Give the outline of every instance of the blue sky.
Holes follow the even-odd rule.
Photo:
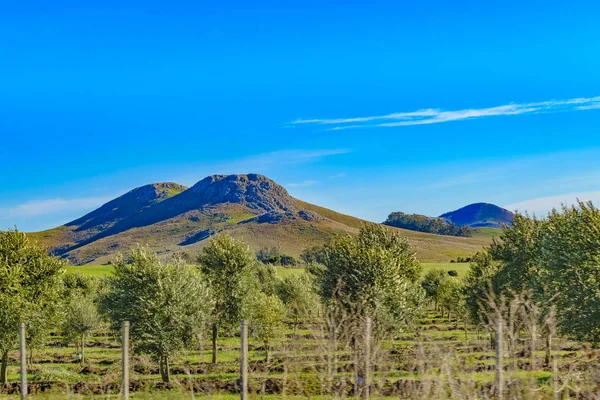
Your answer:
[[[298,198],[374,221],[382,221],[392,210],[436,215],[479,200],[538,213],[576,198],[600,201],[600,29],[600,4],[592,1],[418,2],[387,1],[221,2],[20,2],[4,5],[0,13],[0,136],[0,159],[0,228],[17,227],[27,231],[46,229],[67,222],[134,187],[157,181],[173,181],[190,185],[210,174],[259,172],[273,178]]]

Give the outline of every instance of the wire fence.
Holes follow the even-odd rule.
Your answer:
[[[369,318],[346,319],[322,317],[317,320],[274,325],[265,325],[242,322],[237,334],[228,339],[228,358],[213,368],[209,360],[186,359],[172,383],[162,384],[153,379],[154,388],[178,390],[182,397],[200,392],[209,394],[238,393],[242,400],[273,396],[284,398],[370,399],[384,397],[410,399],[511,399],[516,398],[539,399],[600,399],[600,352],[585,345],[578,345],[557,336],[552,314],[542,318],[522,300],[519,304],[491,299],[487,325],[467,328],[455,322],[444,320],[443,325],[435,318],[413,331],[390,332],[383,330]],[[112,377],[95,386],[80,381],[65,386],[65,393],[117,394],[124,399],[129,399],[129,392],[143,390],[154,371],[144,369],[146,365],[139,355],[130,356],[129,325],[125,320],[119,339],[121,362],[112,367]],[[28,388],[40,391],[39,382],[27,382],[27,364],[24,331],[21,327],[21,343],[19,359],[21,380],[18,388],[14,387],[12,392],[26,399]],[[198,354],[205,354],[207,345],[202,344]]]

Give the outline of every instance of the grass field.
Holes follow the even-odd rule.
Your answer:
[[[459,277],[464,277],[467,273],[469,269],[470,263],[422,263],[423,269],[423,274],[430,270],[436,268],[442,269],[447,272],[451,270],[455,270],[458,274]]]
[[[89,266],[69,266],[65,269],[70,272],[78,272],[85,275],[97,277],[106,276],[110,276],[113,272],[114,268],[110,265],[93,265]],[[439,268],[445,271],[453,270],[457,271],[459,277],[465,276],[469,268],[469,263],[422,263],[424,272],[434,268]],[[283,267],[278,267],[277,270],[279,277],[284,277],[288,275],[300,273],[304,270],[303,268]]]

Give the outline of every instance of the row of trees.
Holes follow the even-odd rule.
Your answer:
[[[582,341],[600,344],[600,212],[591,202],[578,204],[550,212],[547,217],[539,219],[525,215],[516,215],[511,227],[505,228],[499,240],[495,240],[489,248],[475,257],[465,284],[469,308],[474,319],[481,318],[483,310],[479,301],[490,291],[499,296],[511,297],[516,293],[526,292],[541,306],[541,317],[555,311],[560,332]]]
[[[526,299],[528,304],[535,304],[536,310],[528,309],[521,312],[529,318],[536,318],[538,326],[544,326],[549,318],[556,319],[558,332],[574,339],[600,345],[600,211],[590,203],[581,203],[552,211],[542,219],[520,214],[515,215],[512,226],[504,228],[502,235],[487,248],[472,257],[469,273],[462,280],[439,269],[434,269],[425,274],[421,284],[434,308],[454,316],[459,320],[489,327],[492,307],[517,307],[514,303]],[[549,349],[553,329],[546,327],[543,332]]]
[[[5,383],[8,351],[15,347],[18,322],[24,321],[28,327],[28,341],[34,348],[51,329],[59,329],[67,340],[74,344],[85,363],[85,345],[91,333],[105,320],[116,331],[125,319],[131,322],[131,335],[134,351],[151,355],[158,364],[163,381],[169,381],[169,361],[178,351],[195,346],[209,330],[212,334],[213,350],[212,362],[217,362],[217,343],[219,336],[233,334],[241,319],[249,319],[253,333],[264,342],[268,359],[270,344],[286,320],[292,323],[326,314],[358,321],[369,314],[382,332],[405,327],[413,321],[423,302],[423,292],[418,283],[420,267],[406,240],[397,234],[377,225],[364,226],[358,236],[337,237],[322,249],[322,264],[312,263],[309,272],[278,279],[273,266],[259,262],[248,246],[225,235],[218,235],[197,255],[197,265],[192,265],[177,256],[165,263],[146,248],[136,248],[128,259],[120,258],[114,262],[114,276],[101,280],[65,273],[63,260],[46,255],[45,251],[28,242],[24,234],[15,230],[0,233],[0,313],[0,343],[3,361],[3,379]]]
[[[429,217],[417,214],[407,214],[400,212],[392,212],[383,223],[390,226],[417,231],[451,236],[472,237],[472,231],[470,227],[466,226],[458,226],[450,222],[443,218],[435,217]]]

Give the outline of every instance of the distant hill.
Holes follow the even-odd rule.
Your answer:
[[[458,226],[468,226],[472,228],[484,227],[499,228],[505,225],[511,225],[514,217],[513,213],[505,209],[495,205],[486,203],[473,203],[457,210],[440,215],[440,217]]]
[[[245,241],[254,251],[265,247],[279,247],[281,252],[288,255],[297,256],[306,248],[322,244],[331,237],[341,234],[355,234],[365,221],[299,200],[290,196],[285,188],[264,176],[256,174],[241,175],[216,175],[205,178],[189,188],[175,183],[156,183],[137,188],[113,200],[84,216],[57,228],[29,234],[38,242],[51,248],[54,252],[78,265],[107,263],[119,253],[127,254],[135,245],[147,245],[153,250],[162,254],[184,251],[194,254],[207,244],[210,236],[223,232]],[[490,242],[490,237],[474,238],[450,237],[398,229],[409,240],[420,259],[427,262],[448,261],[460,256],[470,256]]]
[[[415,231],[431,233],[441,235],[468,237],[473,236],[470,228],[466,226],[458,226],[443,218],[435,217],[430,217],[418,214],[407,214],[400,212],[392,212],[382,224]]]

